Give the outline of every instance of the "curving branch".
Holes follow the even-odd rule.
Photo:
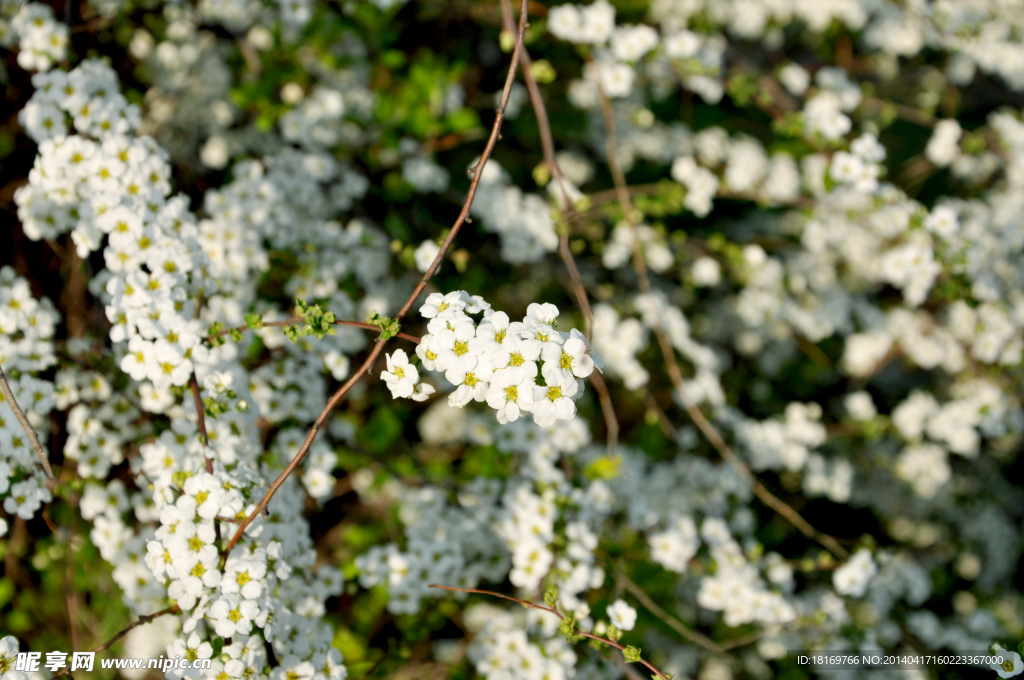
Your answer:
[[[465,589],[429,583],[428,587],[456,592],[487,595],[515,602],[522,606],[547,612],[552,614],[562,620],[566,617],[555,609],[540,605],[496,592],[476,589]],[[626,647],[613,640],[595,635],[578,629],[574,629],[576,633],[585,637],[608,645],[620,651],[625,653]],[[642,659],[637,661],[664,680],[670,679],[649,662]]]
[[[18,404],[8,383],[6,376],[0,367],[0,387],[6,400],[26,434],[48,478],[52,480],[54,476],[45,451],[41,445],[36,434],[24,413]]]
[[[832,537],[818,531],[795,510],[769,491],[734,453],[714,427],[690,398],[673,347],[663,326],[659,323],[653,329],[665,361],[671,381],[687,412],[692,420],[722,457],[752,488],[756,496],[763,502],[785,518],[806,536],[818,542],[840,559],[846,559],[849,553]],[[625,178],[617,153],[614,113],[610,99],[598,87],[599,97],[605,125],[607,160],[616,189],[616,195],[625,220],[633,230],[637,228],[634,210]],[[640,290],[646,294],[652,291],[640,240],[636,238],[633,244],[633,264],[637,274]]]
[[[405,303],[395,318],[401,319],[408,312],[435,272],[462,225],[466,222],[484,168],[499,138],[505,110],[521,54],[528,15],[528,0],[523,0],[516,43],[504,89],[498,108],[496,117],[485,149],[475,168],[469,191],[458,217],[431,266]],[[368,373],[388,341],[379,337],[371,353],[352,377],[334,393],[312,427],[303,444],[288,465],[273,482],[252,513],[241,523],[223,553],[225,560],[246,529],[260,513],[266,515],[269,502],[286,479],[298,466],[309,450],[318,433],[333,410],[360,379]],[[352,325],[363,325],[351,321]]]
[[[178,613],[180,610],[179,606],[175,604],[167,608],[151,614],[140,616],[137,620],[120,631],[104,643],[97,647],[91,650],[91,653],[98,653],[106,650],[136,627],[148,623],[157,618],[169,614]],[[66,667],[52,677],[55,679],[62,676],[70,676],[70,665]]]
[[[543,98],[538,84],[532,72],[530,56],[524,46],[521,58],[523,76],[537,120],[543,154],[553,178],[558,184],[562,194],[560,209],[567,223],[575,220],[578,216],[571,202],[562,172],[556,157],[550,124]],[[593,313],[585,286],[569,246],[568,231],[563,229],[559,239],[558,252],[570,276],[571,288],[584,319],[584,335],[590,342],[593,325]],[[606,425],[608,456],[614,455],[618,440],[620,428],[608,387],[600,371],[596,371],[589,376],[597,394]],[[511,0],[501,0],[504,29],[511,32],[513,27]]]
[[[497,109],[495,119],[485,148],[478,162],[470,170],[472,180],[460,213],[440,248],[432,264],[396,316],[397,320],[403,318],[409,311],[416,300],[436,271],[464,223],[470,221],[469,213],[486,165],[498,141],[510,93],[521,58],[525,51],[523,46],[528,14],[529,0],[523,0],[521,8],[516,40],[508,73]]]

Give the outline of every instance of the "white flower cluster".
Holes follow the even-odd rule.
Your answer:
[[[34,2],[26,2],[20,6],[19,10],[9,22],[10,37],[3,43],[18,42],[18,65],[25,70],[47,72],[57,62],[66,60],[69,40],[69,30],[67,24],[56,21],[51,6]],[[0,42],[3,35],[6,22],[0,18]]]
[[[104,289],[111,299],[105,310],[113,326],[110,337],[116,342],[129,341],[121,366],[134,380],[148,380],[158,389],[186,383],[191,375],[193,354],[202,351],[199,324],[193,320],[195,303],[191,298],[203,280],[199,271],[204,261],[197,239],[198,233],[183,196],[168,199],[170,170],[165,153],[149,138],[132,139],[124,135],[137,124],[138,108],[128,105],[119,91],[115,72],[101,62],[88,60],[69,74],[59,71],[33,77],[37,92],[23,113],[31,119],[51,110],[57,125],[26,125],[42,143],[28,186],[19,189],[15,197],[26,234],[33,239],[51,238],[70,229],[80,257],[100,248],[106,236],[110,241],[103,254],[109,274]],[[63,136],[55,127],[64,125],[64,111],[72,115],[79,135]],[[83,134],[99,137],[95,142]]]
[[[460,408],[473,401],[485,401],[496,410],[499,423],[515,422],[522,413],[532,413],[537,425],[548,428],[558,420],[571,420],[576,414],[575,402],[584,392],[583,379],[590,375],[598,364],[584,336],[576,330],[566,333],[557,330],[558,308],[550,304],[531,303],[522,322],[511,322],[505,312],[494,312],[486,302],[463,291],[445,294],[432,293],[420,309],[421,315],[429,320],[427,334],[422,337],[415,353],[426,370],[442,372],[455,389],[449,397],[449,404]],[[400,349],[388,357],[388,371],[380,373],[395,398],[430,394],[419,387],[419,373]],[[479,324],[468,315],[483,312],[483,319]]]
[[[756,621],[767,624],[782,624],[792,622],[798,616],[795,609],[780,593],[767,589],[760,577],[756,566],[748,563],[741,548],[732,537],[725,522],[710,517],[704,521],[701,528],[701,535],[709,547],[718,569],[715,575],[702,579],[696,601],[703,607],[724,612],[724,623],[733,627]]]
[[[558,619],[553,615],[535,610],[507,610],[487,604],[477,604],[467,608],[464,616],[467,628],[476,635],[467,653],[477,673],[487,680],[501,680],[512,677],[544,678],[548,680],[565,680],[577,676],[578,657],[573,648],[557,631]]]

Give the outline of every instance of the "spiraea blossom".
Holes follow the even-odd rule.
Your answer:
[[[557,330],[558,308],[550,303],[529,305],[524,321],[511,323],[506,313],[492,310],[485,302],[473,298],[463,290],[446,294],[432,293],[420,308],[420,315],[430,320],[427,334],[421,338],[417,352],[424,370],[442,372],[454,389],[448,398],[450,405],[461,408],[474,401],[486,403],[496,410],[499,423],[515,422],[523,413],[532,413],[535,423],[548,428],[557,421],[571,420],[576,414],[575,402],[584,394],[583,380],[595,370],[595,355],[584,337],[576,328],[567,333]],[[397,350],[387,357],[389,371],[380,373],[395,398],[412,396],[420,377],[403,350]],[[478,322],[470,314],[483,313]]]

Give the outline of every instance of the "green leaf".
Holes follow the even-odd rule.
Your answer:
[[[556,586],[551,586],[546,591],[544,595],[544,602],[546,606],[553,609],[557,609],[558,594],[558,590]]]
[[[261,315],[256,313],[251,314],[246,314],[244,317],[246,324],[250,329],[259,330],[263,328],[263,319]]]

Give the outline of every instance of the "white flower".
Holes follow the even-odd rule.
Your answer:
[[[1016,676],[1024,672],[1024,664],[1019,653],[1006,650],[1000,645],[996,644],[992,648],[993,653],[1002,657],[1004,662],[1000,663],[994,663],[989,666],[995,671],[1000,678],[1008,678]]]
[[[226,566],[220,587],[222,592],[226,594],[238,594],[247,599],[257,599],[263,592],[267,570],[265,562],[255,560],[233,560]]]
[[[404,350],[398,349],[390,355],[386,355],[388,371],[381,372],[381,379],[386,382],[394,398],[408,398],[413,394],[415,385],[419,382],[419,373],[415,366],[409,364],[408,358]]]
[[[250,632],[253,620],[258,616],[260,609],[256,602],[248,599],[240,599],[233,596],[219,598],[215,601],[207,613],[207,617],[212,621],[217,635],[224,637],[231,637]]]
[[[545,365],[542,374],[547,386],[533,386],[534,393],[533,397],[534,403],[533,411],[536,424],[542,427],[548,427],[552,425],[558,420],[569,420],[575,416],[576,408],[573,398],[579,392],[579,385],[576,379],[568,375],[563,371],[554,367],[550,369]]]
[[[521,371],[517,372],[514,368],[506,368],[496,371],[492,376],[490,385],[486,395],[487,404],[497,410],[497,419],[499,423],[515,422],[519,418],[522,411],[530,411],[533,405],[533,376],[527,378],[525,372]]]
[[[611,624],[622,631],[628,631],[633,629],[636,623],[637,613],[635,609],[631,607],[623,600],[619,599],[611,605],[607,607],[607,613]]]
[[[418,383],[415,387],[413,393],[409,396],[413,401],[420,402],[426,401],[436,391],[433,385],[426,383]]]
[[[434,241],[429,239],[424,241],[418,246],[414,252],[414,257],[417,269],[421,272],[426,273],[430,267],[440,250],[439,245]]]
[[[581,337],[571,337],[561,346],[554,343],[545,343],[541,355],[546,367],[551,365],[577,378],[585,378],[593,372],[595,363],[589,352],[586,342]]]
[[[17,638],[13,636],[7,636],[0,640],[0,680],[26,680],[27,674],[15,670],[16,662],[19,649],[19,644]]]
[[[868,584],[877,572],[877,568],[869,550],[861,548],[851,557],[848,562],[836,570],[833,574],[833,583],[837,593],[854,597],[860,597],[865,594]]]
[[[468,354],[458,358],[445,373],[446,380],[459,387],[449,397],[449,404],[460,408],[472,401],[484,401],[487,394],[488,383],[493,370],[484,362],[479,361],[476,356]]]
[[[465,308],[465,303],[462,299],[462,291],[454,291],[447,294],[435,293],[430,294],[420,308],[420,314],[425,318],[432,319],[440,313],[448,311],[463,311]]]
[[[694,284],[699,287],[712,287],[717,286],[721,279],[721,268],[719,264],[715,259],[706,256],[702,256],[694,262],[691,270],[691,274]]]

